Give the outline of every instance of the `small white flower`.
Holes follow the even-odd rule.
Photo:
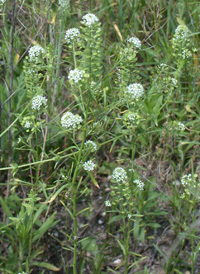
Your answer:
[[[183,123],[179,122],[177,124],[177,130],[184,131],[185,129],[185,125]]]
[[[111,207],[111,202],[108,200],[105,201],[105,206],[107,207]]]
[[[93,161],[91,160],[88,161],[83,164],[83,166],[84,170],[89,171],[93,171],[95,167],[95,163],[91,162]]]
[[[141,181],[137,179],[132,182],[136,184],[137,184],[138,188],[141,190],[145,189],[144,188],[144,183]]]
[[[7,0],[0,0],[0,5],[3,5],[6,1]]]
[[[123,183],[127,181],[127,175],[126,171],[122,168],[120,167],[116,167],[118,168],[115,168],[112,174],[112,178],[114,182],[115,181],[117,183]]]
[[[182,54],[182,58],[185,59],[192,57],[192,54],[190,50],[186,49],[184,50],[183,50]]]
[[[80,31],[76,28],[72,28],[70,29],[69,29],[66,31],[65,40],[67,44],[69,44],[74,41],[78,41],[76,40],[78,39],[80,35]]]
[[[21,137],[18,137],[17,143],[19,144],[21,141]],[[30,126],[29,125],[29,127],[30,127]]]
[[[43,96],[42,95],[39,95],[35,96],[32,100],[32,109],[37,110],[41,110],[39,109],[43,106],[45,107],[47,103],[47,99]]]
[[[97,147],[96,143],[92,142],[94,141],[89,140],[84,143],[85,147],[91,151],[92,152],[93,152],[97,151]]]
[[[128,215],[129,220],[132,216],[131,214],[128,214]]]
[[[171,80],[174,85],[175,86],[176,86],[178,82],[175,78],[171,78]]]
[[[127,42],[133,44],[135,48],[140,49],[141,49],[141,42],[138,38],[134,37],[130,37],[132,38],[127,39]]]
[[[186,39],[189,35],[189,29],[184,25],[180,25],[176,28],[174,38],[177,40],[181,40],[179,39],[183,40]]]
[[[37,45],[36,46],[32,46],[29,50],[28,52],[29,54],[30,61],[34,61],[38,62],[39,58],[39,56],[45,53],[45,51],[41,46]]]
[[[68,7],[70,2],[70,0],[59,0],[59,5],[63,8]]]
[[[74,69],[76,70],[72,70],[70,71],[68,76],[69,80],[75,83],[77,83],[82,80],[84,73],[82,70]]]
[[[120,259],[116,259],[113,263],[113,264],[115,267],[119,266],[122,262],[122,260]]]
[[[32,74],[36,72],[32,69],[28,69],[27,72],[28,74]]]
[[[163,63],[162,62],[159,66],[160,69],[167,68],[167,64]]]
[[[128,120],[132,123],[134,123],[137,118],[137,115],[135,113],[131,113],[127,115]]]
[[[26,120],[24,126],[24,128],[28,128],[26,129],[30,128],[32,123],[30,121]]]
[[[99,19],[93,14],[89,13],[85,15],[82,17],[82,24],[83,24],[90,28],[93,24],[99,21]]]
[[[141,84],[133,83],[135,84],[130,84],[124,92],[124,93],[130,97],[130,99],[134,99],[136,100],[140,98],[144,93],[144,89],[142,85]]]
[[[187,174],[189,175],[184,175],[181,179],[181,183],[184,187],[189,184],[192,183],[192,179],[193,181],[191,174]]]
[[[71,129],[75,129],[81,124],[83,120],[82,117],[77,114],[78,115],[75,115],[70,112],[66,112],[62,117],[61,119],[61,123],[62,127],[63,127],[70,130]]]

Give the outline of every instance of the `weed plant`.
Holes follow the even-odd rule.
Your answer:
[[[0,5],[0,73],[1,77],[0,88],[0,191],[0,273],[91,273],[95,274],[112,273],[199,273],[199,203],[200,199],[199,150],[200,141],[199,74],[199,3],[191,0],[132,1],[92,0],[88,1],[56,0],[31,1],[1,0]]]

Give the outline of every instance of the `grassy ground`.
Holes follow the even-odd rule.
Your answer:
[[[1,159],[0,172],[0,273],[52,273],[95,274],[112,273],[139,274],[200,273],[199,237],[200,161],[200,122],[199,33],[200,6],[198,1],[185,0],[121,1],[103,0],[96,1],[6,0],[0,7],[0,96],[0,155]],[[73,28],[79,29],[75,36],[66,32]],[[95,14],[90,19],[82,17],[89,13]]]

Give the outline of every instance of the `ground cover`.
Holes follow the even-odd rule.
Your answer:
[[[32,1],[1,0],[0,5],[0,76],[0,156],[1,160],[0,173],[0,273],[64,273],[83,274],[123,273],[127,274],[200,273],[199,237],[200,161],[200,131],[199,32],[200,4],[196,1],[144,1],[140,0],[130,1],[99,0],[81,1],[54,0]]]

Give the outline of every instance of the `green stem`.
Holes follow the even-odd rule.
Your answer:
[[[78,175],[78,173],[80,169],[80,164],[82,155],[83,147],[84,149],[84,144],[86,137],[87,122],[89,106],[90,102],[90,96],[89,98],[86,110],[85,121],[83,128],[84,128],[84,134],[79,152],[77,161],[76,162],[76,166],[73,177],[72,182],[73,203],[73,218],[74,228],[73,232],[74,238],[74,249],[73,268],[73,274],[77,274],[76,264],[77,260],[77,245],[78,241],[77,236],[77,227],[76,210],[77,210],[76,206],[77,200],[76,201],[77,194],[76,179]]]
[[[73,54],[74,68],[76,69],[77,68],[76,55],[74,41],[73,44]]]
[[[128,272],[128,262],[129,248],[130,232],[130,220],[128,217],[128,221],[127,232],[124,234],[126,235],[125,242],[125,272],[123,273],[127,274]],[[125,223],[124,226],[126,223],[125,221]]]

